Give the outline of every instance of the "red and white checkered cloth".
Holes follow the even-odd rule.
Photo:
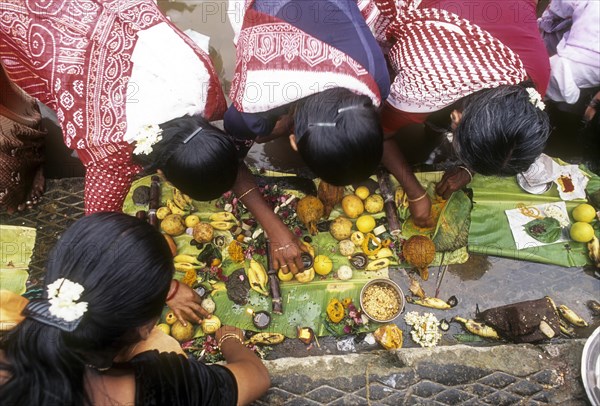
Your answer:
[[[518,55],[496,38],[478,26],[448,11],[434,8],[419,9],[419,0],[357,0],[359,7],[376,38],[385,49],[389,47],[388,56],[395,74],[390,96],[387,100],[394,108],[405,112],[422,113],[437,111],[476,91],[501,85],[515,85],[527,79],[527,74]]]

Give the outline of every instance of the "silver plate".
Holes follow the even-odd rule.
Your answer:
[[[589,400],[592,405],[596,406],[600,406],[600,327],[598,327],[588,339],[585,344],[582,354],[581,371],[582,380]]]
[[[542,194],[549,190],[552,185],[552,181],[545,184],[532,186],[527,181],[523,175],[520,173],[516,175],[516,180],[519,186],[525,191],[532,194]]]

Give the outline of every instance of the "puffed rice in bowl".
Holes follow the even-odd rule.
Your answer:
[[[360,295],[360,306],[365,315],[374,321],[384,323],[392,321],[402,313],[405,301],[403,292],[399,286],[394,282],[388,279],[373,279],[365,284],[362,289]]]

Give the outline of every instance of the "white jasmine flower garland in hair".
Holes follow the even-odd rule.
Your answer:
[[[528,92],[529,96],[529,102],[535,107],[543,111],[545,108],[545,103],[543,103],[542,98],[542,97],[539,92],[535,89],[531,87],[527,87],[526,90]]]
[[[142,126],[137,133],[133,136],[125,136],[123,140],[131,144],[135,142],[135,148],[132,154],[139,155],[149,155],[152,151],[152,146],[162,140],[162,130],[157,124],[151,124]]]
[[[79,299],[84,290],[83,286],[77,283],[64,278],[59,278],[47,287],[48,297],[50,305],[49,312],[53,315],[69,322],[76,320],[82,317],[87,310],[88,302],[83,302],[75,303]]]
[[[434,347],[440,340],[442,335],[439,329],[439,323],[436,317],[431,313],[424,313],[422,317],[416,312],[408,312],[404,318],[407,325],[412,325],[411,336],[414,342],[424,347]]]

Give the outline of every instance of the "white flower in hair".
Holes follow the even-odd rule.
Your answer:
[[[545,108],[545,104],[542,100],[542,97],[539,92],[535,89],[531,87],[527,87],[526,90],[528,92],[529,96],[529,100],[532,105],[537,108],[543,111]]]
[[[88,302],[83,302],[75,303],[79,299],[84,290],[83,286],[77,283],[64,278],[59,278],[47,287],[48,297],[50,305],[49,311],[52,315],[69,322],[76,320],[82,317],[87,310]]]
[[[140,128],[137,133],[133,136],[125,136],[123,140],[131,144],[135,142],[136,144],[133,154],[138,155],[149,155],[152,151],[152,146],[162,140],[162,129],[158,125],[154,124],[149,124],[151,125],[146,125]]]

